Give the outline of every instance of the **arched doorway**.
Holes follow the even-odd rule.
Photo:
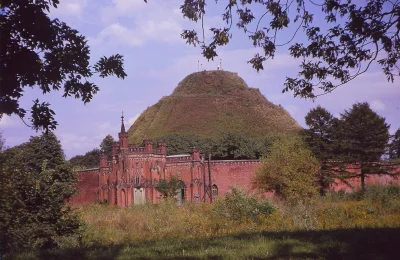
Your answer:
[[[127,207],[127,203],[125,190],[121,190],[121,204],[123,207]]]
[[[143,188],[134,188],[134,204],[137,205],[144,204],[145,202],[145,189]]]
[[[177,204],[178,206],[182,205],[185,199],[185,185],[183,181],[179,181],[178,183],[177,196]]]

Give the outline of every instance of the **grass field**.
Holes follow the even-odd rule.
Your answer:
[[[324,231],[267,232],[244,233],[226,236],[209,238],[173,239],[163,239],[142,241],[112,245],[94,245],[86,247],[22,254],[15,259],[135,259],[397,259],[400,254],[399,240],[400,228],[373,228],[371,229],[348,229]]]
[[[400,186],[395,186],[369,188],[366,194],[332,194],[314,201],[291,203],[276,200],[271,203],[267,201],[257,202],[247,195],[240,193],[229,201],[221,200],[212,204],[186,204],[179,208],[171,201],[156,205],[145,205],[122,209],[101,205],[90,205],[78,209],[84,224],[81,240],[66,241],[58,250],[21,253],[7,256],[7,259],[399,259],[400,253],[399,239],[400,235]]]

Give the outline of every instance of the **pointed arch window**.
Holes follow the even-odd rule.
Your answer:
[[[217,197],[218,195],[218,189],[217,185],[213,184],[215,185],[212,185],[212,195],[213,197]]]

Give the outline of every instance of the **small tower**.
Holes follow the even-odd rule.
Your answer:
[[[101,154],[100,159],[100,168],[106,168],[108,167],[107,162],[107,156],[105,154]]]
[[[192,149],[192,160],[200,160],[200,150],[198,148],[194,147]]]
[[[119,134],[119,143],[120,145],[121,153],[124,153],[128,151],[128,144],[127,137],[128,139],[128,134],[125,130],[124,121],[123,111],[122,110],[121,123],[121,130]]]
[[[166,146],[165,142],[161,140],[162,141],[157,142],[157,145],[159,149],[161,154],[166,155]]]
[[[146,140],[143,140],[144,145],[144,149],[145,153],[153,153],[153,151],[152,140],[148,139],[144,139]]]

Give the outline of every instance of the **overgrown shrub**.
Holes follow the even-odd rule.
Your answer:
[[[312,153],[306,146],[300,137],[292,136],[283,136],[273,142],[270,152],[266,158],[262,159],[262,166],[257,170],[253,180],[253,186],[263,192],[269,192],[274,191],[277,196],[284,199],[291,199],[298,200],[299,198],[304,199],[317,195],[318,188],[316,182],[318,179],[318,171],[319,163],[312,154]]]
[[[269,202],[265,200],[260,200],[253,196],[245,193],[244,191],[234,187],[233,187],[226,193],[225,197],[224,197],[216,201],[213,208],[215,213],[220,216],[229,220],[238,221],[242,221],[246,219],[251,219],[255,220],[261,214],[271,214],[276,208]]]
[[[65,157],[60,143],[54,134],[48,133],[37,137],[31,137],[30,141],[7,150],[0,155],[0,248],[3,253],[25,250],[40,249],[45,249],[75,245],[79,242],[80,224],[78,217],[65,202],[75,194],[75,186],[77,179],[70,164],[65,161]]]

